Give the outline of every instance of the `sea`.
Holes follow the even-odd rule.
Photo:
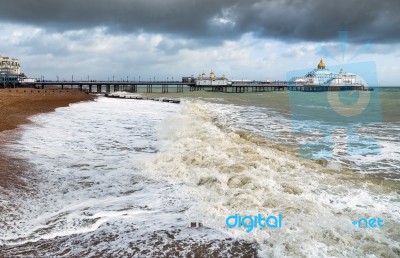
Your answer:
[[[23,126],[3,145],[7,154],[20,159],[26,169],[19,176],[25,187],[0,189],[0,257],[400,257],[400,88],[378,88],[370,92],[298,92],[278,91],[240,94],[203,91],[161,94],[124,94],[131,97],[141,95],[144,100],[98,97],[95,101],[78,103],[31,117],[31,123]],[[283,223],[270,226],[256,222],[254,218],[276,218],[280,215]],[[180,99],[180,104],[150,100],[146,97]],[[354,96],[364,101],[353,101]]]

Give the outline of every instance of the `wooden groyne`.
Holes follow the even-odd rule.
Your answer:
[[[182,101],[173,99],[157,98],[150,98],[138,96],[122,95],[110,94],[106,94],[103,96],[110,98],[126,99],[141,100],[149,100],[163,102],[171,103],[176,104],[180,104],[181,102]]]

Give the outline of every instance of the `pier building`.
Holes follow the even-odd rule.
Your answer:
[[[291,85],[302,86],[314,86],[337,87],[348,86],[357,87],[361,87],[364,85],[359,81],[357,81],[357,76],[356,74],[345,72],[342,68],[338,73],[331,71],[327,69],[325,64],[322,59],[321,59],[316,69],[309,72],[304,76],[300,77],[295,77],[291,79]]]
[[[195,79],[196,86],[224,86],[228,85],[228,80],[225,75],[220,76],[222,77],[217,77],[213,70],[211,70],[210,75],[209,77],[206,77],[206,75],[204,72],[198,76],[196,80]]]

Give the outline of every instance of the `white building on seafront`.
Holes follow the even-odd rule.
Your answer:
[[[316,69],[311,71],[304,76],[300,77],[294,77],[290,80],[297,85],[312,86],[361,86],[362,84],[357,81],[357,75],[343,71],[342,68],[339,73],[331,71],[326,68],[325,64],[322,59],[321,59]]]
[[[19,83],[24,76],[21,72],[19,60],[15,58],[11,58],[4,56],[0,56],[0,85],[1,83],[4,87],[4,84],[13,83],[11,84]]]
[[[15,58],[11,58],[3,56],[0,56],[0,74],[10,74],[17,75],[21,74],[20,65],[19,60]]]

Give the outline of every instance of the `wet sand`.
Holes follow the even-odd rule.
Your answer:
[[[51,89],[44,90],[19,88],[20,89],[0,89],[0,132],[7,130],[11,130],[16,128],[20,125],[28,122],[28,117],[35,114],[53,111],[55,108],[67,106],[71,103],[83,101],[92,100],[93,96],[82,92],[78,90],[69,90]]]
[[[11,141],[14,136],[11,130],[18,128],[18,126],[29,122],[29,117],[36,114],[50,112],[59,107],[67,106],[72,103],[93,100],[94,97],[78,90],[42,89],[20,88],[16,89],[0,89],[0,188],[23,188],[25,184],[21,177],[21,173],[26,170],[27,164],[21,159],[17,157],[10,157],[1,146],[4,142]]]

